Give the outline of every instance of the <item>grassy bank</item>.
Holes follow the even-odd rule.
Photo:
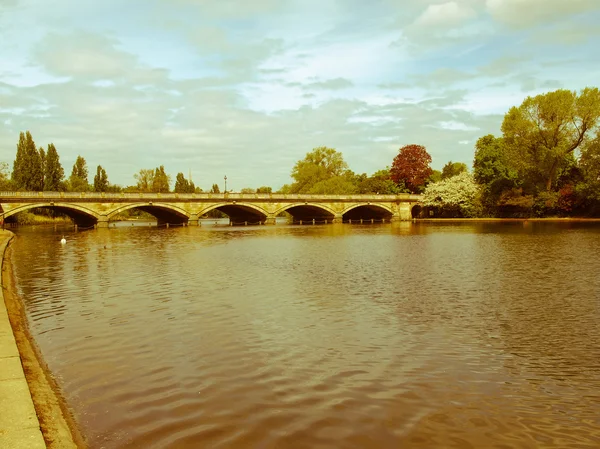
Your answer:
[[[31,212],[26,211],[15,215],[17,225],[28,225],[51,224],[71,224],[73,223],[71,219],[65,216],[51,217],[51,216],[35,214]]]

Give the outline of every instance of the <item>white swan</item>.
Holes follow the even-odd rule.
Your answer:
[[[63,236],[60,242],[62,243],[60,244],[66,244],[66,239],[63,237],[65,236]]]

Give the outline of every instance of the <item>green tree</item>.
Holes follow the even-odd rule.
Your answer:
[[[0,190],[5,191],[11,190],[12,188],[12,183],[10,178],[9,165],[7,162],[0,162]]]
[[[436,183],[430,184],[426,187],[422,195],[422,205],[436,208],[443,216],[454,217],[476,217],[479,213],[479,186],[475,181],[473,175],[467,172],[463,172],[458,175],[446,179]]]
[[[40,163],[40,169],[41,167],[40,174],[41,178],[40,178],[39,183],[40,189],[38,190],[43,190],[45,185],[45,172],[46,158],[46,154],[43,148],[44,147],[40,147],[38,151]]]
[[[426,184],[434,183],[438,182],[442,180],[442,172],[438,170],[434,169],[433,169],[431,174],[428,179],[427,178]]]
[[[567,156],[585,143],[587,138],[597,127],[600,116],[600,91],[596,88],[585,88],[579,93],[563,89],[532,97],[527,97],[519,107],[512,107],[505,116],[502,125],[502,129],[509,165],[518,171],[520,178],[533,184],[536,190],[550,191],[556,184],[558,174],[562,166],[568,162]]]
[[[242,188],[240,191],[240,193],[245,194],[252,194],[256,193],[256,189],[252,188]]]
[[[97,165],[97,172],[94,178],[94,192],[107,192],[108,190],[109,184],[106,171],[101,165]]]
[[[579,208],[583,214],[596,216],[600,215],[600,132],[598,132],[595,138],[586,143],[582,149],[578,164],[583,178],[575,185],[574,192],[576,195]]]
[[[404,185],[411,193],[419,193],[432,173],[430,165],[432,160],[425,147],[421,145],[411,144],[400,148],[398,155],[394,158],[391,170],[390,171],[392,180],[399,185]]]
[[[15,160],[13,164],[12,181],[15,188],[19,190],[34,191],[39,191],[43,190],[43,176],[41,156],[29,131],[25,133],[20,133],[19,143],[17,145],[17,151]]]
[[[210,193],[214,193],[216,194],[220,193],[220,190],[218,184],[214,183],[211,188]]]
[[[352,182],[352,176],[335,176],[330,178],[320,181],[313,185],[306,193],[311,194],[331,194],[335,195],[352,194],[358,193],[358,186]]]
[[[467,165],[465,163],[449,161],[442,169],[441,180],[450,178],[464,172],[468,171]]]
[[[140,192],[151,192],[152,190],[153,183],[155,171],[154,169],[140,169],[139,173],[134,174],[134,179],[136,180],[137,186],[136,184],[137,189],[136,190]]]
[[[71,174],[69,178],[70,191],[81,192],[89,190],[87,162],[82,156],[78,155],[76,160],[73,166]]]
[[[297,162],[294,167],[291,174],[294,182],[290,187],[290,193],[315,193],[319,192],[328,193],[334,192],[325,192],[328,186],[338,189],[346,190],[351,185],[342,177],[349,171],[347,163],[344,160],[342,154],[334,149],[325,147],[319,147],[306,154],[305,158]],[[338,177],[342,178],[335,181],[330,181]],[[354,185],[351,190],[356,190]]]
[[[272,193],[272,188],[268,186],[262,186],[256,189],[256,193],[263,194],[268,194]]]
[[[23,189],[25,182],[24,178],[26,170],[25,164],[27,140],[32,138],[28,130],[27,135],[21,131],[19,141],[17,145],[16,157],[13,163],[13,168],[11,176],[12,178],[12,183],[15,189],[19,190]]]
[[[505,149],[504,140],[489,134],[478,139],[475,145],[475,153],[473,167],[473,174],[475,181],[482,187],[482,203],[487,212],[494,214],[500,198],[504,192],[517,188],[520,184],[517,171],[509,166]],[[511,197],[515,196],[514,192]]]
[[[165,193],[169,192],[170,188],[170,184],[171,178],[165,172],[163,164],[155,169],[154,174],[152,185],[152,191],[156,193]]]
[[[50,143],[47,150],[44,167],[44,190],[49,191],[57,191],[61,190],[61,183],[64,177],[64,170],[60,162],[58,153],[54,145]]]
[[[402,189],[391,179],[390,170],[388,169],[384,169],[376,172],[369,176],[364,173],[357,176],[356,182],[358,189],[358,193],[363,194],[395,194],[402,193]]]
[[[193,182],[187,180],[182,172],[180,172],[176,175],[176,179],[174,188],[174,192],[179,193],[193,193],[197,190]]]

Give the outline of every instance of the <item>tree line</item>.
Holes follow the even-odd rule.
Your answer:
[[[562,215],[600,215],[600,91],[589,87],[577,92],[561,89],[525,99],[521,105],[510,108],[503,118],[501,136],[487,135],[476,140],[471,170],[465,163],[448,161],[441,171],[431,169],[432,158],[423,145],[413,144],[402,146],[389,165],[370,175],[354,173],[345,161],[341,152],[324,146],[315,148],[295,164],[291,173],[292,183],[284,185],[277,193],[336,194],[381,194],[422,193],[427,216],[460,217],[516,217]],[[82,155],[77,158],[67,179],[54,144],[37,148],[29,131],[20,134],[12,172],[9,176],[7,163],[0,164],[0,189],[34,191],[157,192],[169,192],[172,180],[162,165],[153,169],[142,169],[132,177],[137,183],[126,187],[110,184],[105,168],[98,164],[92,184],[88,183],[88,167]],[[173,191],[181,193],[198,193],[203,191],[181,172],[176,175]],[[240,193],[272,193],[272,187],[262,186],[257,188],[242,188]],[[210,193],[221,193],[218,184],[213,184]]]

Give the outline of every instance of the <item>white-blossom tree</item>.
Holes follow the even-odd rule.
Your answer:
[[[444,215],[468,217],[473,217],[478,215],[480,210],[480,187],[475,181],[472,174],[464,172],[450,178],[434,183],[428,185],[422,195],[422,202],[424,206],[435,207],[439,209]]]

